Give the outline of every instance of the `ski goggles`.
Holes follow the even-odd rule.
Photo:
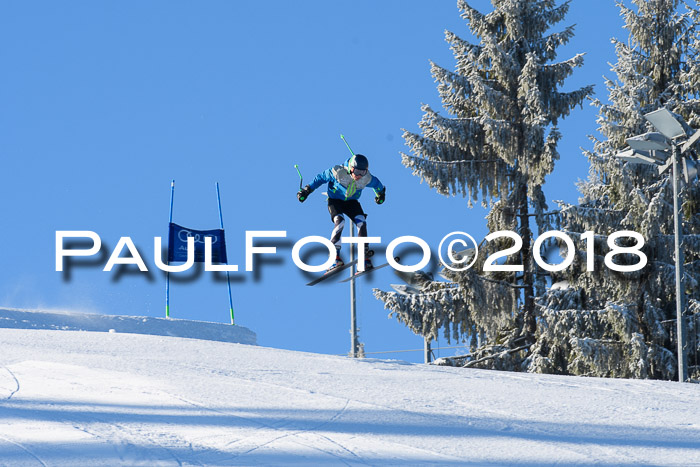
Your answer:
[[[351,173],[360,177],[366,175],[368,171],[369,170],[365,169],[352,168],[351,171]]]

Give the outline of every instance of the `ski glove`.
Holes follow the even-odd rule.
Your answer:
[[[385,200],[386,187],[383,187],[382,190],[377,193],[375,197],[375,202],[378,204],[383,204]]]
[[[307,198],[313,191],[309,185],[306,185],[305,187],[298,191],[297,196],[298,200],[303,203]]]

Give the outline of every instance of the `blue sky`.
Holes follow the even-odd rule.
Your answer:
[[[454,0],[402,0],[224,2],[45,1],[1,2],[0,7],[0,58],[3,70],[0,91],[0,203],[4,228],[0,232],[0,307],[39,307],[142,316],[164,316],[165,278],[154,264],[153,237],[166,237],[171,179],[176,181],[173,221],[196,229],[218,228],[215,182],[220,184],[229,260],[242,271],[231,275],[236,322],[255,331],[262,346],[344,355],[349,349],[349,285],[334,283],[305,287],[310,278],[291,261],[291,244],[308,235],[328,236],[332,227],[322,194],[314,193],[304,205],[295,200],[299,179],[293,164],[298,164],[307,183],[317,173],[346,159],[349,154],[339,135],[344,133],[354,150],[368,156],[372,172],[387,186],[387,203],[378,207],[367,192],[363,198],[370,235],[383,237],[383,245],[402,235],[420,236],[435,248],[445,234],[460,229],[481,240],[486,234],[483,208],[468,209],[465,199],[440,197],[400,164],[402,127],[417,132],[421,102],[440,108],[436,87],[429,71],[429,59],[448,69],[455,63],[444,37],[444,29],[471,38]],[[611,1],[574,1],[568,16],[557,29],[576,23],[576,36],[560,53],[561,60],[585,51],[585,66],[566,82],[565,90],[593,83],[599,100],[607,97],[603,79],[615,57],[610,37],[626,38],[618,10]],[[422,340],[392,318],[372,294],[373,287],[384,289],[401,281],[387,268],[357,283],[360,336],[367,352],[421,348]],[[106,257],[79,261],[67,274],[54,271],[56,230],[91,230],[99,234],[109,254],[123,235],[131,237],[151,271],[143,274],[134,268],[102,272]],[[561,159],[544,187],[548,199],[577,200],[576,180],[587,178],[588,164],[579,147],[590,148],[587,135],[596,133],[595,109],[585,104],[562,123]],[[212,273],[192,271],[171,282],[171,317],[228,322],[227,284]],[[246,230],[287,230],[287,238],[276,243],[278,254],[259,263],[255,273],[244,272]],[[371,355],[421,361],[421,352]],[[488,12],[488,1],[472,1],[472,6]],[[453,355],[455,350],[442,350],[439,355]]]

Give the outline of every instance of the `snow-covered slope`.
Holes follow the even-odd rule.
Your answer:
[[[545,465],[549,464],[668,465],[700,465],[700,385],[666,382],[611,380],[506,373],[308,354],[233,343],[163,336],[98,332],[0,328],[0,465],[314,465]]]
[[[245,327],[228,325],[210,322],[133,316],[105,315],[64,311],[27,310],[8,308],[0,308],[0,328],[47,329],[129,333],[181,337],[256,345],[256,334]]]

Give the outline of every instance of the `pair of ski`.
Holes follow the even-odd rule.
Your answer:
[[[351,262],[330,270],[323,275],[315,279],[307,284],[308,286],[312,286],[329,278],[335,276],[340,272],[349,268],[357,264],[358,260],[355,260]],[[347,282],[351,280],[372,272],[378,269],[380,269],[389,265],[389,263],[386,263],[379,266],[357,273],[350,277],[342,280],[339,282]],[[395,259],[398,263],[399,259],[400,258],[396,257]]]

